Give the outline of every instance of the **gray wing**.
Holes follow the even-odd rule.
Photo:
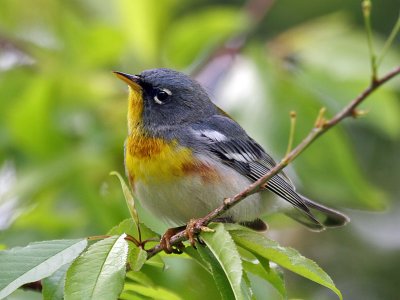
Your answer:
[[[235,122],[227,117],[219,115],[214,115],[205,121],[192,125],[191,130],[195,141],[201,143],[201,149],[209,151],[223,163],[229,166],[248,178],[252,181],[256,181],[263,176],[272,168],[276,165],[275,161],[268,155],[260,145],[247,135],[245,131]],[[310,211],[302,197],[296,192],[294,187],[286,175],[282,172],[271,178],[266,186],[266,188],[284,199],[303,212],[316,224],[321,225]],[[194,145],[196,150],[200,145]]]

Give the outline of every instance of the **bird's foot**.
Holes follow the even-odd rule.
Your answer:
[[[199,234],[202,232],[214,232],[214,230],[204,225],[204,220],[202,219],[191,219],[188,223],[185,230],[186,235],[192,247],[196,248],[195,243],[196,238],[199,243],[199,244],[204,245],[204,242],[199,238]]]
[[[163,249],[165,253],[169,254],[173,253],[177,254],[181,254],[184,247],[183,243],[181,242],[180,242],[175,245],[171,245],[171,237],[180,232],[186,229],[186,226],[181,226],[179,227],[169,228],[163,235],[161,238],[160,243],[161,248]]]
[[[214,230],[204,225],[204,219],[191,219],[186,226],[183,226],[171,228],[166,231],[161,238],[160,243],[161,248],[163,249],[165,253],[169,254],[173,253],[177,254],[181,254],[184,247],[184,245],[182,242],[172,245],[171,242],[171,238],[175,235],[183,231],[185,232],[185,235],[188,239],[190,244],[195,248],[196,240],[199,244],[204,245],[204,242],[200,239],[198,235],[202,232],[214,232]]]

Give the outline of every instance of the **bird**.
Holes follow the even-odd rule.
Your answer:
[[[124,147],[124,160],[126,174],[132,189],[145,209],[169,225],[176,226],[166,233],[162,240],[164,249],[168,254],[175,251],[168,242],[171,236],[191,220],[203,217],[222,203],[223,199],[232,196],[241,191],[260,178],[276,165],[275,160],[265,151],[263,147],[247,134],[245,130],[225,112],[211,101],[209,94],[196,80],[181,72],[165,68],[157,68],[144,71],[136,75],[115,71],[115,75],[126,83],[129,89],[127,121],[128,125],[128,134]],[[251,195],[224,213],[217,221],[241,224],[255,230],[262,231],[267,229],[267,224],[260,218],[265,215],[277,212],[283,213],[314,231],[321,231],[328,227],[342,226],[349,222],[349,218],[344,214],[334,209],[311,200],[297,192],[295,186],[286,174],[282,171],[270,179],[262,191]]]

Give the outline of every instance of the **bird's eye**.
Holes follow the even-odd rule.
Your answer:
[[[154,101],[159,104],[164,104],[167,99],[172,95],[171,91],[170,91],[167,89],[162,89],[157,91],[155,96],[154,97]]]

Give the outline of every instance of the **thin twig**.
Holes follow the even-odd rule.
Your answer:
[[[379,67],[385,56],[392,44],[397,34],[399,33],[400,29],[400,13],[399,11],[399,15],[395,24],[392,30],[383,47],[381,53],[378,58],[377,61],[377,67]]]
[[[375,81],[377,77],[377,67],[375,49],[374,51],[373,43],[371,23],[371,7],[372,5],[370,0],[364,0],[362,3],[362,9],[364,20],[366,30],[368,46],[370,54],[371,68],[372,76],[372,80]]]
[[[222,205],[212,211],[204,217],[198,220],[196,228],[195,227],[196,233],[200,233],[200,227],[208,225],[211,221],[225,213],[231,207],[240,203],[243,199],[252,194],[259,192],[261,188],[265,185],[268,180],[278,173],[296,158],[310,145],[319,137],[325,133],[344,119],[348,117],[354,117],[358,115],[356,107],[382,85],[400,73],[400,65],[394,69],[379,79],[372,80],[369,86],[331,119],[326,121],[320,126],[315,126],[303,140],[287,155],[265,175],[250,185],[244,190],[230,198],[224,200]],[[182,231],[173,236],[170,240],[171,245],[175,245],[180,242],[187,240],[186,232]],[[150,258],[162,250],[162,248],[159,244],[148,250],[148,258]]]
[[[290,131],[289,136],[288,145],[286,153],[286,156],[291,152],[293,144],[295,134],[295,130],[296,124],[297,115],[295,111],[291,111],[290,114]]]

